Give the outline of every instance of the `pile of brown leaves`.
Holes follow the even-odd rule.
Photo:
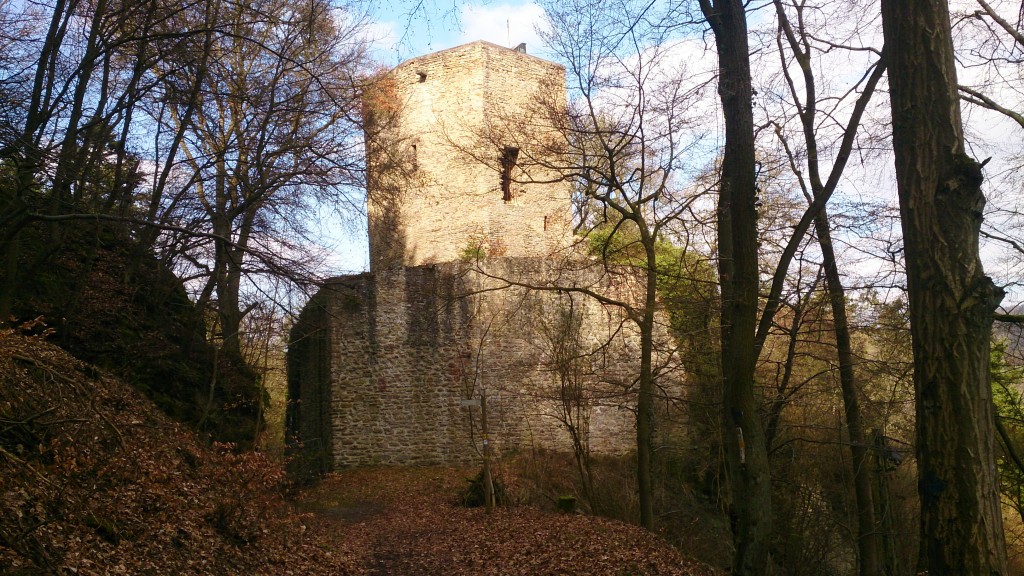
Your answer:
[[[304,508],[332,521],[334,536],[356,554],[363,574],[415,576],[440,575],[646,575],[711,576],[717,573],[705,565],[687,558],[657,536],[631,525],[595,517],[545,512],[529,507],[499,507],[490,516],[482,509],[458,506],[457,497],[474,471],[433,468],[383,468],[352,470],[334,474],[299,499]]]
[[[0,332],[0,572],[79,574],[347,574],[355,572],[344,549],[328,549],[321,531],[310,528],[313,518],[296,514],[281,497],[283,477],[280,466],[255,453],[233,453],[225,447],[210,449],[198,443],[192,433],[167,419],[147,400],[130,387],[38,340]]]

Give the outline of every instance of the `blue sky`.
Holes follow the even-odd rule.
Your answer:
[[[371,32],[381,64],[392,66],[408,58],[444,49],[475,40],[485,40],[501,45],[512,47],[525,41],[530,52],[539,54],[540,40],[535,28],[543,19],[543,9],[531,2],[508,2],[446,3],[439,0],[422,0],[418,2],[403,0],[377,4],[369,14],[374,22]]]
[[[445,3],[439,0],[423,0],[419,2],[402,0],[380,3],[371,7],[369,17],[371,22],[368,32],[375,48],[374,57],[384,66],[391,67],[410,58],[477,40],[485,40],[510,47],[526,41],[529,53],[544,56],[536,26],[543,21],[543,9],[531,2]],[[368,269],[368,245],[365,216],[357,216],[354,221],[342,223],[326,209],[322,215],[326,220],[325,240],[330,244],[334,257],[330,264],[338,273],[359,272]]]

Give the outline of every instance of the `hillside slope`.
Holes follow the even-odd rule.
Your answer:
[[[253,452],[240,455],[202,447],[188,430],[170,420],[132,388],[71,357],[54,346],[5,331],[0,336],[0,573],[155,574],[351,574],[344,551],[327,552],[321,530],[307,528],[315,519],[294,514],[280,496],[283,476],[279,468]]]

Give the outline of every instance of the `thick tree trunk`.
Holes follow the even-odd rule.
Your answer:
[[[759,288],[755,170],[751,77],[744,6],[740,0],[701,0],[701,7],[715,35],[719,61],[719,93],[723,106],[726,133],[718,208],[719,271],[723,298],[721,316],[723,378],[723,430],[733,509],[735,551],[733,575],[760,575],[768,573],[770,539],[772,531],[771,485],[765,438],[754,389],[754,373],[756,362],[755,333],[757,322]]]
[[[919,489],[921,501],[921,548],[919,565],[931,574],[982,575],[1008,574],[997,479],[989,359],[991,322],[1003,292],[984,274],[977,250],[983,203],[981,166],[965,154],[947,2],[943,0],[882,0],[883,27],[888,57],[895,159],[905,250],[915,371]]]
[[[637,472],[641,525],[648,530],[654,530],[652,475],[652,463],[654,420],[653,402],[654,386],[653,360],[654,336],[654,317],[657,300],[657,256],[655,250],[655,241],[644,224],[640,224],[642,241],[645,249],[647,265],[645,284],[645,304],[639,324],[641,340],[641,360],[637,406]]]

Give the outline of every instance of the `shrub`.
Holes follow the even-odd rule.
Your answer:
[[[467,479],[468,484],[460,499],[462,505],[468,507],[480,507],[485,505],[485,490],[484,473],[482,469],[471,479]],[[508,504],[508,496],[503,482],[492,474],[492,481],[494,493],[495,505],[504,505]]]

